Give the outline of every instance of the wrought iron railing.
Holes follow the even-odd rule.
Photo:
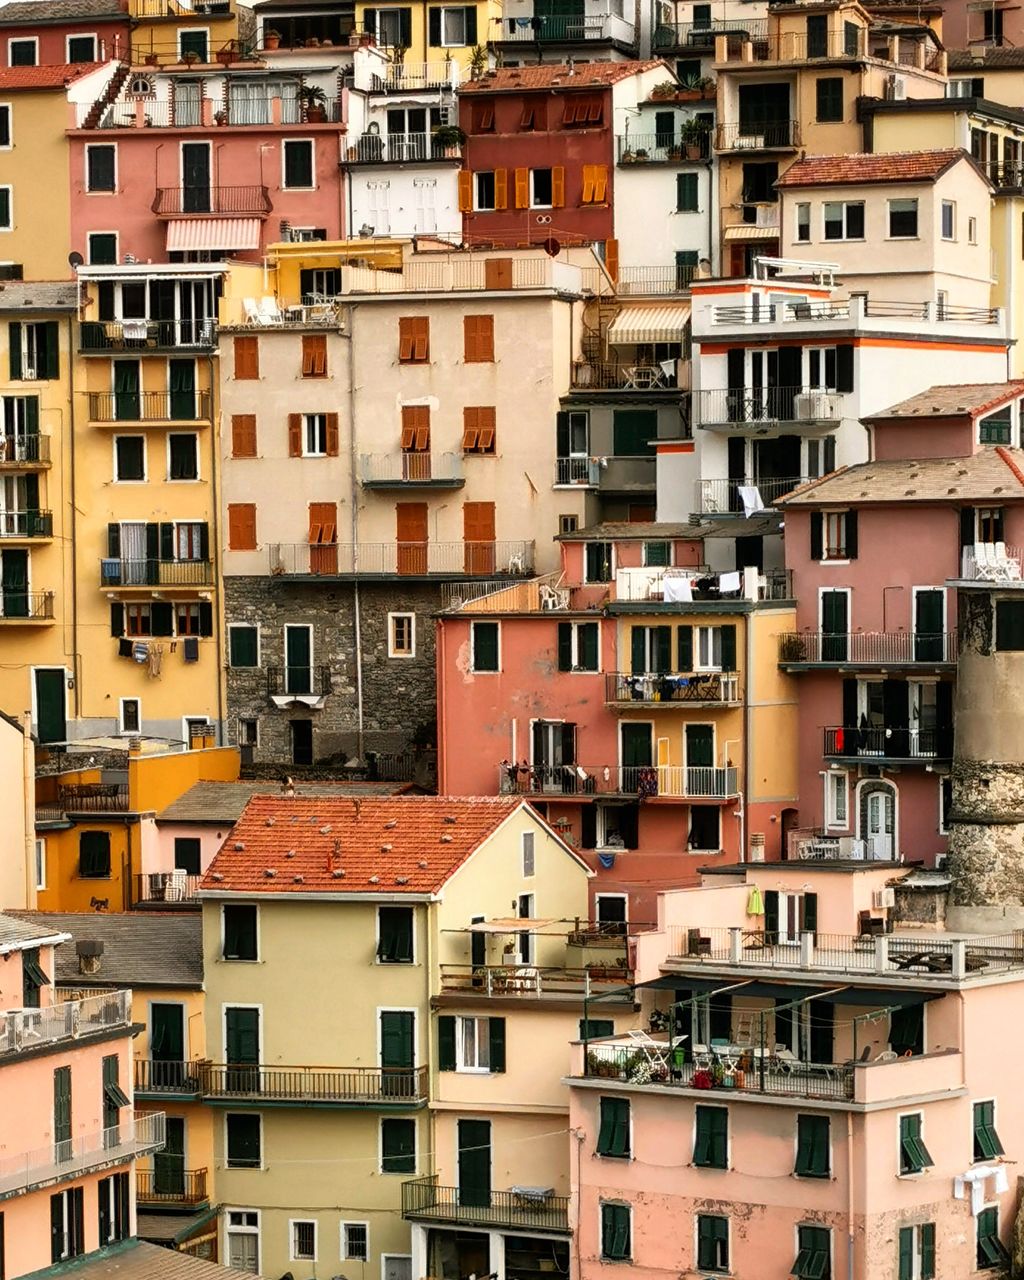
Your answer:
[[[696,766],[612,765],[595,766],[570,763],[552,765],[503,763],[498,766],[498,786],[500,794],[532,794],[585,795],[602,794],[636,795],[651,798],[659,796],[681,799],[730,799],[738,795],[738,773],[735,767]]]
[[[197,897],[201,876],[188,874],[182,870],[141,873],[136,876],[136,903],[165,903],[173,906],[197,901]]]
[[[845,633],[815,632],[783,633],[778,636],[778,659],[781,664],[836,664],[889,666],[907,664],[954,664],[957,659],[957,631],[929,633],[915,632],[867,632]]]
[[[837,423],[841,420],[844,398],[841,392],[804,387],[765,387],[703,390],[697,394],[698,423],[703,427],[759,427],[782,421],[790,424],[832,422]]]
[[[160,1204],[169,1205],[193,1206],[205,1203],[208,1199],[207,1168],[189,1170],[184,1168],[184,1155],[179,1161],[165,1155],[161,1159],[159,1168],[144,1170],[136,1170],[136,1189],[138,1203],[150,1205]]]
[[[0,623],[7,621],[45,621],[54,619],[54,592],[25,592],[5,586],[0,592]]]
[[[209,420],[211,413],[211,393],[206,389],[186,392],[135,391],[131,392],[89,392],[89,415],[91,420],[101,422],[144,421],[186,421]]]
[[[62,785],[58,786],[58,799],[62,810],[67,813],[96,813],[127,812],[129,808],[129,787],[127,783],[111,782],[88,782]]]
[[[201,1093],[206,1097],[325,1102],[419,1103],[426,1098],[428,1068],[311,1067],[301,1066],[270,1067],[259,1065],[201,1063],[200,1068]]]
[[[332,675],[330,666],[325,664],[320,666],[306,665],[268,666],[266,670],[267,688],[268,696],[291,694],[302,696],[326,696],[332,692]]]
[[[439,142],[430,132],[389,134],[367,133],[349,137],[347,141],[346,158],[351,163],[399,163],[445,159],[460,159],[462,146],[454,142]]]
[[[698,672],[666,673],[606,673],[605,701],[609,703],[663,703],[732,704],[740,699],[738,674],[732,672]]]
[[[659,23],[654,31],[653,42],[655,49],[686,48],[713,49],[717,35],[726,35],[749,40],[762,41],[767,38],[767,19],[740,17],[733,21],[726,19],[709,19],[703,22]]]
[[[747,490],[748,504],[754,497],[754,490],[761,504],[766,508],[799,486],[808,482],[809,476],[784,478],[774,477],[747,477],[735,479],[708,479],[698,480],[695,485],[695,510],[701,514],[747,514],[748,506],[744,505],[742,490]]]
[[[434,542],[428,541],[380,543],[270,544],[268,550],[271,576],[305,575],[326,576],[345,574],[432,576],[491,576],[503,574],[516,579],[533,576],[533,541],[499,540],[483,542]]]
[[[134,1085],[136,1093],[155,1094],[200,1094],[200,1068],[198,1062],[134,1058]]]
[[[828,726],[823,729],[823,756],[830,757],[869,759],[898,759],[902,760],[948,758],[952,757],[953,737],[952,728],[914,728],[903,725],[881,725],[855,726]]]
[[[209,586],[212,582],[212,563],[208,560],[121,559],[103,557],[100,561],[100,585],[104,587],[122,586]]]
[[[190,348],[212,348],[216,342],[216,324],[212,316],[186,320],[152,319],[97,321],[84,321],[80,327],[80,350],[86,354],[106,353],[123,350],[150,350]]]
[[[47,538],[52,536],[52,514],[49,510],[0,510],[0,538]]]
[[[260,185],[241,185],[237,186],[183,187],[158,188],[152,206],[153,213],[161,215],[239,214],[264,215],[271,211],[272,205],[268,188]]]
[[[402,1183],[402,1217],[409,1219],[438,1219],[449,1222],[487,1224],[498,1226],[568,1231],[568,1197],[555,1195],[546,1191],[526,1187],[500,1191],[480,1187],[466,1188],[439,1185],[434,1174]]]
[[[0,429],[0,469],[14,464],[35,463],[48,463],[50,459],[50,436],[37,433],[25,434],[3,434]]]
[[[750,151],[793,148],[800,145],[800,130],[795,120],[769,122],[725,123],[717,125],[715,133],[715,146],[717,150],[732,151]]]
[[[709,159],[711,152],[711,131],[702,132],[698,140],[687,142],[671,129],[661,133],[619,134],[616,138],[616,157],[619,164],[641,164],[645,162],[666,163],[682,163],[686,161],[697,161]]]

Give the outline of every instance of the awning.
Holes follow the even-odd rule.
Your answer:
[[[690,315],[690,305],[669,305],[657,307],[628,306],[621,309],[609,328],[607,341],[614,345],[665,342],[683,342]]]
[[[897,1006],[902,1007],[910,1007],[942,997],[946,991],[911,991],[895,989],[891,987],[880,989],[857,987],[848,987],[833,992],[826,999],[831,1004],[852,1005],[880,1009]]]
[[[534,932],[559,922],[553,919],[542,919],[511,917],[472,923],[469,927],[469,932],[473,933],[494,934],[506,934],[524,932]]]
[[[724,234],[725,241],[778,241],[780,236],[780,230],[778,226],[772,227],[759,227],[752,224],[741,224],[732,226],[726,228]]]
[[[166,248],[168,252],[250,250],[260,248],[260,220],[256,218],[196,218],[169,220],[167,227]]]
[[[677,976],[667,975],[636,985],[635,991],[646,990],[690,991],[695,995],[702,995],[714,990],[719,990],[727,986],[735,988],[737,982],[719,978],[712,979],[692,978],[681,974]]]

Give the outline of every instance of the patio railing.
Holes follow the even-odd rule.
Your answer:
[[[439,1219],[447,1222],[485,1224],[496,1226],[568,1231],[568,1197],[557,1196],[544,1190],[524,1187],[501,1191],[479,1188],[470,1190],[438,1185],[435,1174],[402,1183],[402,1217],[408,1219]]]

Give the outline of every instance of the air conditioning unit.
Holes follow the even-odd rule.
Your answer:
[[[794,397],[794,416],[796,421],[810,421],[822,419],[828,419],[833,416],[831,412],[832,404],[829,392],[811,392],[800,394]]]
[[[872,897],[872,905],[875,910],[887,910],[895,907],[895,891],[893,887],[886,887],[874,891]]]
[[[906,78],[902,75],[893,73],[887,77],[885,97],[889,100],[898,101],[902,101],[906,99]]]

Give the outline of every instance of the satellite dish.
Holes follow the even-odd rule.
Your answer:
[[[559,240],[553,237],[548,237],[543,243],[543,247],[546,253],[552,257],[556,257],[561,252],[561,246]]]
[[[83,265],[85,260],[82,254],[76,251],[72,251],[68,256],[69,265],[75,270],[82,265]]]

